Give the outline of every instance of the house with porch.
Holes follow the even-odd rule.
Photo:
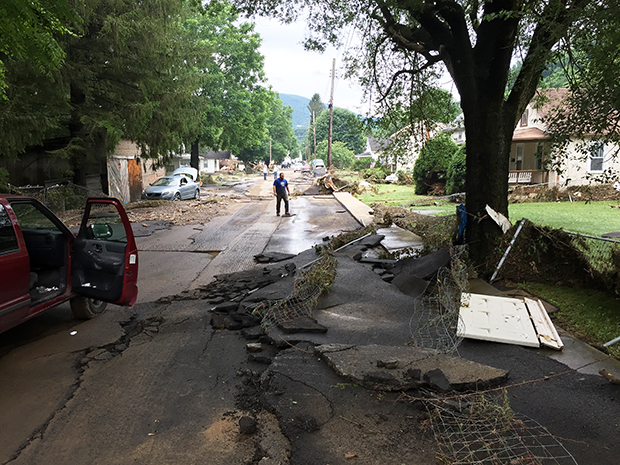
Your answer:
[[[614,156],[619,147],[604,144],[593,138],[589,140],[574,140],[560,149],[553,147],[544,120],[555,107],[562,105],[568,94],[569,89],[541,89],[537,92],[543,93],[546,98],[545,103],[539,106],[535,104],[536,99],[528,105],[514,131],[511,147],[509,165],[509,184],[516,185],[548,184],[550,186],[582,185],[591,183],[591,177],[609,170],[620,170],[620,161]],[[559,173],[549,166],[559,164],[563,167]],[[587,154],[579,148],[588,147]]]

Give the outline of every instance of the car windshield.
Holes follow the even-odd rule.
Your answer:
[[[163,177],[158,179],[151,185],[156,186],[169,186],[175,184],[175,178]]]

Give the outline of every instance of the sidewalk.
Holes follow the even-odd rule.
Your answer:
[[[362,202],[354,197],[350,193],[344,192],[334,192],[333,195],[350,214],[355,217],[360,224],[364,227],[369,225],[374,221],[374,217],[372,213],[372,209]]]

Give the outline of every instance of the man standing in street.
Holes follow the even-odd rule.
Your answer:
[[[290,216],[289,207],[289,198],[290,192],[287,181],[284,177],[284,172],[280,171],[279,178],[274,181],[273,186],[273,192],[276,197],[276,212],[277,216],[280,216],[280,211],[281,201],[284,200],[285,210],[285,216]]]

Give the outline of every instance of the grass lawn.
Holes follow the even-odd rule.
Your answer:
[[[356,196],[360,200],[367,204],[375,202],[391,206],[398,206],[414,202],[416,200],[423,200],[429,198],[426,196],[415,195],[415,187],[406,185],[384,184],[376,184],[372,186],[376,192],[369,191]]]
[[[596,290],[552,286],[536,283],[521,283],[520,287],[560,308],[552,317],[559,325],[568,330],[576,336],[595,346],[600,346],[620,335],[620,305],[617,299],[610,295]],[[608,348],[610,354],[620,359],[620,342]]]
[[[581,202],[545,202],[509,204],[509,216],[513,224],[517,222],[522,218],[526,218],[536,224],[594,236],[600,236],[605,233],[620,231],[620,208],[611,208],[610,206],[620,206],[617,201],[607,201]],[[432,197],[415,195],[415,187],[389,184],[379,184],[374,186],[376,192],[367,192],[356,197],[368,204],[379,203],[390,206],[399,206],[411,204],[417,201],[432,200]],[[439,205],[412,207],[417,210],[438,210],[446,212],[442,214],[454,214],[456,205],[452,203],[442,204],[440,199]]]
[[[522,218],[526,218],[536,224],[594,236],[600,236],[604,233],[620,231],[620,208],[610,208],[610,205],[619,206],[618,202],[612,201],[597,201],[588,203],[582,202],[557,202],[521,203],[509,205],[509,213],[511,221],[515,223]]]

